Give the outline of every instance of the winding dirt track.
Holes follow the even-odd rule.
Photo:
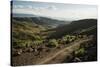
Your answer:
[[[79,48],[77,47],[79,47],[81,43],[91,40],[92,39],[81,39],[83,40],[79,40],[74,42],[70,44],[71,45],[67,47],[61,50],[60,50],[52,55],[53,56],[49,56],[42,59],[38,62],[35,64],[47,64],[50,63],[48,64],[55,63],[59,63],[65,59],[65,57],[70,56],[68,55],[74,51],[75,50]],[[59,58],[59,59],[58,60],[58,58]]]
[[[80,47],[80,43],[81,43],[91,40],[91,38],[85,38],[83,39],[77,40],[71,43],[67,44],[65,44],[67,45],[62,47],[64,48],[56,49],[51,49],[51,51],[50,52],[42,53],[42,54],[38,56],[34,56],[34,53],[33,52],[29,53],[24,53],[19,56],[13,57],[12,58],[12,65],[15,66],[30,65],[35,65],[46,64],[50,64],[61,63],[68,57],[67,61],[68,60],[70,60],[71,55],[72,57],[72,52],[79,48]],[[42,57],[39,57],[40,56]]]

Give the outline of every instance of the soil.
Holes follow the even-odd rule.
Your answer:
[[[17,66],[30,65],[45,64],[49,64],[62,63],[67,57],[67,60],[70,60],[72,57],[73,59],[72,52],[77,49],[80,45],[80,43],[91,40],[92,39],[79,39],[81,40],[77,40],[71,43],[65,45],[61,45],[63,46],[59,48],[49,48],[45,50],[47,51],[41,51],[36,54],[36,52],[25,52],[20,55],[16,56],[12,56],[12,66]]]

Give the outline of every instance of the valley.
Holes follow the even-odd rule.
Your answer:
[[[12,61],[12,66],[32,65],[33,63],[34,65],[41,64],[47,64],[62,63],[77,62],[92,61],[96,61],[97,59],[97,52],[96,54],[97,46],[97,20],[95,19],[85,19],[74,21],[70,21],[70,23],[67,21],[63,21],[55,20],[50,18],[38,17],[16,17],[12,18],[12,45],[11,49]],[[92,49],[92,53],[91,51]]]

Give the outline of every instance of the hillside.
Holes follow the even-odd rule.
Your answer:
[[[75,34],[73,35],[78,34],[85,34],[86,32],[87,35],[94,34],[96,35],[97,31],[97,20],[95,19],[84,19],[82,20],[74,21],[69,24],[57,27],[58,28],[51,29],[56,32],[53,32],[55,33],[49,34],[49,38],[58,38],[64,36],[62,35],[71,34]],[[92,29],[91,30],[87,30],[89,29],[87,28],[91,28]],[[86,30],[83,32],[81,31]],[[93,28],[92,28],[91,27],[95,27]]]
[[[54,28],[60,25],[67,24],[71,23],[69,22],[71,21],[66,21],[58,20],[50,18],[38,16],[33,16],[35,17],[13,17],[13,19],[18,21],[25,22],[30,22],[40,25],[47,27]]]
[[[48,24],[50,21],[48,18],[49,22],[47,21],[46,23],[46,19],[44,22],[43,20],[43,24],[42,26],[42,21],[40,21],[35,18],[33,20],[33,16],[32,18],[27,18],[23,17],[25,18],[19,18],[21,17],[17,18],[16,17],[12,19],[12,39],[15,46],[15,44],[18,45],[15,43],[21,44],[19,43],[23,43],[25,46],[25,43],[32,43],[32,41],[41,40],[45,40],[45,38],[48,39],[48,38],[50,39],[54,38],[58,39],[66,35],[75,35],[79,34],[92,35],[90,34],[94,35],[92,34],[96,35],[97,33],[97,20],[95,19],[86,19],[82,20],[74,21],[69,24],[65,24],[64,26],[64,24],[55,28],[53,28],[49,27],[49,24]],[[53,23],[53,19],[51,22]],[[46,26],[44,25],[48,25],[48,27]]]
[[[24,46],[27,44],[25,43],[30,43],[34,40],[39,39],[41,39],[41,35],[40,37],[39,34],[40,32],[45,30],[45,27],[44,27],[40,25],[38,25],[29,21],[23,21],[12,19],[12,41],[13,45],[11,46],[15,47]]]
[[[12,65],[15,66],[19,65],[34,64],[41,64],[50,63],[67,62],[75,62],[77,61],[76,57],[77,59],[78,57],[78,61],[84,61],[84,58],[86,62],[87,61],[92,60],[90,61],[95,61],[97,56],[96,51],[96,36],[94,35],[97,35],[97,20],[95,19],[86,19],[82,20],[74,21],[69,24],[64,24],[57,26],[55,27],[57,28],[50,27],[48,23],[50,22],[50,20],[46,22],[47,19],[41,19],[46,21],[43,21],[43,25],[42,22],[35,18],[33,20],[33,17],[27,18],[18,18],[14,17],[16,18],[12,18],[12,53],[11,51],[12,59]],[[86,46],[78,47],[80,46],[76,47],[73,47],[75,45],[76,44],[80,45],[79,42],[80,41],[82,41],[84,43],[83,40],[88,40],[86,39],[91,39],[92,41],[87,42],[83,45],[87,45]],[[73,54],[74,50],[70,53],[72,54],[66,52],[70,52],[70,50],[72,50],[74,48],[77,53],[77,54]],[[85,52],[88,52],[89,55],[85,54]],[[68,60],[67,57],[69,57],[69,54],[70,54],[70,57]],[[64,50],[67,49],[67,47],[69,51]],[[91,53],[91,50],[95,52]],[[53,19],[51,22],[53,23]],[[60,20],[59,22],[61,23]],[[78,49],[77,51],[76,48]],[[88,56],[89,58],[86,57]],[[46,59],[49,58],[48,60]],[[40,62],[43,61],[45,62]],[[75,57],[73,56],[75,55]],[[69,47],[72,47],[72,48]],[[83,58],[80,58],[81,57]],[[23,62],[24,61],[26,62]]]

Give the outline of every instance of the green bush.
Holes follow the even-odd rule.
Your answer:
[[[31,46],[32,42],[31,40],[21,40],[15,39],[17,40],[13,41],[13,47],[18,48],[22,48]]]
[[[50,40],[49,41],[49,45],[57,47],[58,45],[58,43],[56,39],[52,39]]]
[[[41,40],[41,37],[37,35],[34,35],[34,39],[37,40]]]
[[[70,35],[66,35],[62,37],[63,42],[64,41],[68,41],[68,40],[70,37]]]
[[[43,44],[43,40],[35,40],[34,42],[33,40],[33,45],[39,45]]]
[[[80,50],[75,51],[75,55],[77,56],[81,56],[84,55],[85,51],[85,49],[83,48],[78,49]]]
[[[13,42],[13,47],[17,48],[21,48],[26,47],[26,44],[22,42]]]
[[[75,40],[76,38],[76,36],[70,35],[66,35],[62,37],[62,42],[66,44]]]

